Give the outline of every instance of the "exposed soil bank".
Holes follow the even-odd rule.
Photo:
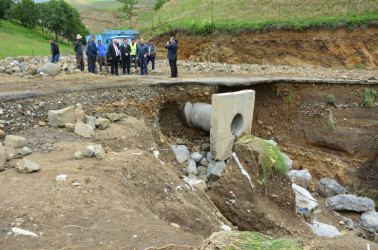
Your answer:
[[[185,37],[184,34],[178,34],[179,40],[179,59],[190,59],[198,61],[213,62],[223,62],[235,64],[241,64],[245,63],[254,64],[289,65],[320,67],[343,68],[353,67],[354,68],[376,68],[378,64],[378,29],[375,27],[370,27],[363,30],[355,30],[351,32],[344,29],[340,29],[335,31],[325,30],[307,30],[301,31],[275,30],[268,32],[260,33],[245,31],[237,35],[214,34],[210,37],[205,38],[198,36]],[[163,48],[168,38],[167,36],[162,36],[155,39],[159,49],[164,50]]]

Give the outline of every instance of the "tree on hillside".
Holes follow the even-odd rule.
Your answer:
[[[3,19],[5,19],[5,16],[7,11],[11,6],[13,2],[12,0],[0,0],[0,20]]]
[[[34,26],[35,27],[39,18],[39,17],[35,2],[31,0],[22,0],[21,2],[17,2],[15,6],[15,18],[20,21],[22,25],[31,28],[33,33]]]
[[[134,7],[138,2],[138,0],[116,0],[119,2],[123,5],[121,9],[125,12],[126,18],[128,20],[130,20],[131,26],[132,28],[132,19]]]

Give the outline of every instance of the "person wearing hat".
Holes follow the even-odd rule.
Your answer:
[[[150,39],[149,42],[148,50],[148,54],[147,67],[150,60],[152,63],[152,70],[156,69],[155,68],[156,49],[156,45],[154,44],[152,39]]]
[[[76,41],[77,40],[74,45],[74,50],[76,53],[76,55],[77,69],[81,69],[79,70],[84,71],[84,60],[82,44],[82,37],[79,33],[76,37]]]

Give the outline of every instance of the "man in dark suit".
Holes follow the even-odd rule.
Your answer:
[[[123,74],[126,74],[126,66],[127,68],[127,74],[130,75],[130,56],[131,48],[129,44],[127,43],[127,39],[124,39],[123,42],[123,44],[120,49],[121,53],[122,63],[123,70]]]
[[[118,75],[118,61],[120,57],[121,52],[116,39],[114,39],[113,42],[113,44],[110,44],[108,48],[109,58],[109,59],[111,62],[111,74],[114,75]]]
[[[170,40],[165,47],[166,48],[168,49],[167,58],[169,59],[169,63],[171,70],[171,76],[172,78],[176,78],[177,76],[177,48],[178,50],[177,40],[173,37],[171,37]]]

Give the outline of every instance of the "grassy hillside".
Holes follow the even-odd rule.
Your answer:
[[[45,34],[44,38],[40,30],[32,32],[30,29],[9,22],[3,21],[0,24],[0,59],[10,56],[10,57],[23,56],[32,56],[32,49],[35,55],[50,55],[50,44],[48,40],[50,36]],[[61,54],[67,54],[73,52],[73,45],[68,45],[59,43],[60,49]],[[51,35],[51,37],[55,37]]]
[[[220,28],[229,29],[237,27],[253,27],[259,29],[264,27],[273,23],[282,23],[299,30],[310,25],[319,26],[324,23],[334,23],[342,21],[350,22],[346,24],[350,26],[359,21],[365,22],[378,19],[378,5],[376,0],[361,0],[357,1],[351,0],[280,0],[273,1],[267,0],[209,0],[205,1],[199,0],[169,0],[161,9],[154,13],[153,21],[156,27],[159,24],[166,27],[171,26],[173,29],[179,27],[204,29],[205,34],[208,29]],[[151,20],[139,28],[150,28],[152,24]],[[165,31],[163,26],[159,31]]]

